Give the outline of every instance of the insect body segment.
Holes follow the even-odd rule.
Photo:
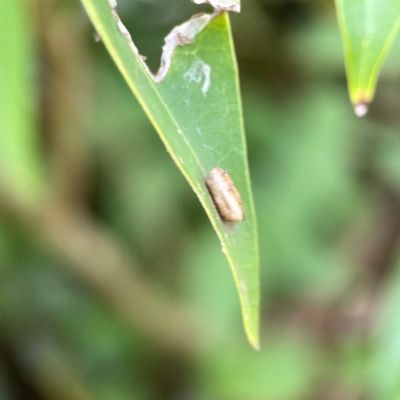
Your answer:
[[[220,216],[225,222],[239,222],[244,220],[244,211],[240,195],[227,171],[215,166],[207,176],[205,182]]]

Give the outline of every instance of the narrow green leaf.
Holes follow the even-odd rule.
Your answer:
[[[194,190],[205,209],[219,238],[232,270],[240,298],[245,328],[249,341],[254,347],[258,348],[259,279],[258,264],[258,247],[255,216],[248,170],[237,69],[228,16],[225,12],[213,17],[207,15],[199,16],[174,29],[169,36],[164,51],[163,66],[170,67],[164,79],[165,69],[158,72],[155,81],[146,68],[127,32],[116,13],[105,0],[82,0],[85,7],[95,27],[118,67],[154,125],[173,159]],[[205,178],[214,167],[220,167],[228,172],[240,194],[245,212],[245,220],[238,223],[224,223],[218,214],[205,184]],[[195,39],[194,43],[179,46],[173,49],[170,45],[182,40],[187,43],[187,36]]]
[[[398,33],[400,26],[400,2],[396,0],[336,0],[336,5],[339,24],[343,41],[350,99],[354,106],[355,112],[358,116],[364,116],[368,109],[368,104],[373,99],[380,70],[385,59]]]
[[[26,199],[35,197],[42,188],[42,166],[33,121],[33,94],[32,79],[34,64],[32,54],[32,34],[30,30],[28,14],[23,2],[12,0],[4,0],[1,7],[0,18],[0,171],[3,180],[7,182],[15,191]]]

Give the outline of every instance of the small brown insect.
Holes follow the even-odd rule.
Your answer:
[[[207,176],[205,182],[220,216],[224,221],[231,222],[239,222],[244,220],[244,212],[242,202],[239,193],[227,171],[224,170],[218,167],[214,167]]]

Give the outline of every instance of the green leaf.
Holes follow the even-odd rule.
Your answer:
[[[2,179],[17,193],[25,199],[36,197],[42,188],[42,164],[38,148],[37,139],[33,125],[33,90],[31,77],[33,73],[34,62],[31,52],[32,46],[32,35],[27,11],[24,6],[25,3],[12,0],[3,0],[0,15],[0,168]]]
[[[171,60],[169,71],[161,69],[154,80],[150,74],[116,13],[105,0],[82,0],[85,7],[96,29],[124,77],[154,125],[171,156],[199,198],[220,240],[234,276],[242,308],[245,329],[250,343],[258,348],[259,296],[258,247],[255,214],[250,186],[237,69],[228,16],[226,13],[199,16],[174,29],[168,37],[164,52],[162,65],[167,66]],[[245,221],[233,224],[224,223],[218,214],[205,184],[206,177],[215,166],[227,170],[240,194],[245,212]],[[196,39],[193,43],[173,49],[170,45],[182,40],[187,43],[187,36]],[[160,193],[160,207],[162,207],[162,193]]]
[[[350,99],[358,116],[364,116],[368,109],[368,104],[374,97],[378,76],[383,63],[398,33],[400,25],[400,2],[396,0],[336,0],[336,5],[339,24],[343,41]]]

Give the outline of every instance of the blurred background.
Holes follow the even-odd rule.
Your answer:
[[[398,399],[400,394],[400,160],[400,44],[398,40],[382,72],[377,96],[366,119],[356,119],[348,99],[341,43],[332,0],[244,0],[242,13],[231,17],[239,67],[252,180],[259,222],[262,298],[261,321],[261,352],[253,351],[245,337],[234,282],[219,243],[199,203],[172,160],[101,43],[96,41],[92,27],[79,0],[3,0],[0,15],[0,400],[89,400],[347,400]],[[196,6],[187,0],[118,0],[118,12],[153,71],[157,71],[164,37],[176,25],[209,7]]]

